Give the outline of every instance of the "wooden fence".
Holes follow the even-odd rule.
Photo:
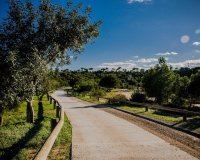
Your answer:
[[[51,104],[52,104],[53,101],[54,103],[54,109],[56,109],[56,113],[55,117],[56,117],[55,119],[51,119],[51,131],[52,131],[50,135],[43,146],[42,147],[35,157],[34,160],[46,160],[50,152],[57,137],[60,132],[61,129],[64,123],[64,113],[62,107],[59,102],[55,99],[54,99],[48,92],[47,97]]]
[[[186,109],[181,109],[169,107],[165,107],[155,104],[140,103],[136,102],[126,101],[119,101],[119,103],[131,105],[139,106],[144,108],[146,113],[147,111],[148,113],[149,109],[156,110],[167,111],[178,114],[182,115],[183,119],[183,121],[187,121],[188,116],[193,116],[200,115],[200,113],[198,112],[190,111]],[[112,98],[97,97],[97,100],[100,101],[100,99],[104,99],[107,100],[108,104],[111,104]],[[91,95],[86,95],[89,96],[90,96],[91,99]]]

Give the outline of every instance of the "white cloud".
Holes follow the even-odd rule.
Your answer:
[[[124,69],[131,70],[133,68],[147,68],[147,69],[155,65],[158,60],[157,58],[142,58],[140,59],[136,59],[138,60],[132,59],[134,60],[129,60],[122,62],[115,62],[107,63],[103,63],[97,67],[100,68],[104,68],[113,69],[111,68],[118,69],[116,68],[120,67]],[[168,58],[165,59],[168,60]]]
[[[168,63],[174,67],[180,68],[181,67],[191,67],[191,68],[200,66],[200,59],[196,59],[192,60],[187,60],[180,62],[172,63]]]
[[[173,55],[178,55],[178,53],[176,52],[166,52],[162,53],[158,53],[155,55],[160,56]]]
[[[142,3],[151,2],[153,0],[128,0],[128,2],[127,0],[128,4],[137,3]]]
[[[196,46],[200,46],[200,42],[193,42],[193,45]]]
[[[157,62],[159,60],[156,58],[143,58],[139,59],[135,62],[142,63],[148,63]]]

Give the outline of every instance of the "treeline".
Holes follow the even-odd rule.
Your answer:
[[[17,107],[20,102],[25,101],[27,102],[27,122],[32,123],[34,122],[34,110],[32,106],[33,97],[36,95],[41,99],[46,92],[60,85],[52,73],[49,69],[51,66],[69,64],[70,62],[70,56],[65,52],[69,50],[76,53],[81,53],[85,44],[86,44],[98,36],[99,32],[100,22],[92,22],[90,18],[91,7],[83,8],[81,4],[76,5],[69,1],[63,6],[52,4],[50,0],[41,0],[37,7],[29,0],[24,1],[16,0],[11,0],[9,3],[9,9],[7,13],[7,16],[0,25],[0,125],[3,125],[3,114],[6,109],[11,109]]]
[[[133,90],[132,100],[142,102],[154,102],[160,104],[167,104],[172,106],[181,107],[191,107],[193,102],[199,100],[200,96],[200,67],[192,68],[186,68],[174,69],[166,63],[165,59],[161,57],[158,64],[151,68],[147,70],[135,68],[131,70],[121,69],[121,68],[109,70],[106,67],[100,70],[94,71],[92,67],[88,69],[84,68],[80,70],[75,71],[65,70],[59,72],[57,69],[57,72],[60,80],[63,85],[72,87],[73,91],[81,94],[85,94],[90,93],[91,95],[102,96],[106,91],[110,91],[112,88],[116,88],[127,89]]]

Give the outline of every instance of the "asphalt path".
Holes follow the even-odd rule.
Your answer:
[[[123,160],[153,160],[195,160],[196,158],[183,151],[160,138],[137,126],[121,118],[115,116],[102,110],[98,109],[99,105],[85,102],[72,97],[66,95],[65,91],[59,90],[54,93],[53,97],[57,99],[63,108],[67,115],[72,125],[72,160],[114,160],[118,159]]]

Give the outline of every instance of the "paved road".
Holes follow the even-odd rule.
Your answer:
[[[58,91],[54,93],[54,97],[58,100],[63,107],[69,118],[73,127],[72,146],[72,159],[77,160],[114,160],[118,159],[123,160],[133,159],[139,160],[144,159],[148,160],[152,159],[156,160],[160,159],[165,160],[191,160],[196,159],[187,153],[174,146],[171,145],[160,138],[129,122],[125,120],[115,116],[96,108],[95,104],[86,103],[76,99],[76,98],[66,96],[64,91]]]

